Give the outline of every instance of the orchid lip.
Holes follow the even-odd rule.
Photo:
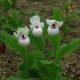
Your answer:
[[[37,30],[38,28],[38,26],[34,26],[36,27]]]
[[[27,36],[23,35],[21,36],[22,40],[26,39],[26,37]]]
[[[54,24],[52,24],[51,28],[54,29],[56,28],[56,25]]]

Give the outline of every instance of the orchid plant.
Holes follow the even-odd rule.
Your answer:
[[[66,78],[61,75],[62,69],[60,65],[59,64],[60,60],[67,55],[76,49],[80,47],[80,39],[78,38],[73,40],[69,43],[68,44],[64,43],[62,45],[61,40],[60,29],[63,24],[63,21],[60,20],[60,17],[57,17],[56,20],[54,15],[54,19],[50,20],[51,19],[46,19],[46,21],[45,22],[41,22],[40,19],[41,18],[37,15],[36,15],[30,18],[30,29],[26,26],[22,28],[18,28],[17,31],[14,32],[13,35],[11,35],[5,31],[2,31],[1,36],[2,36],[7,47],[13,50],[19,55],[23,58],[23,63],[20,67],[19,69],[20,71],[17,75],[16,77],[13,77],[5,79],[6,80],[67,80],[67,78]],[[48,50],[47,52],[46,49],[46,44],[48,44],[47,41],[48,41],[50,45],[51,43],[52,49]],[[50,58],[51,58],[53,57],[53,58],[51,61]],[[29,48],[31,47],[32,49]]]

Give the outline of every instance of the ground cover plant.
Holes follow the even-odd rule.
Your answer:
[[[10,31],[7,30],[3,28],[1,31],[1,39],[6,46],[16,52],[16,54],[20,55],[23,59],[23,63],[19,68],[19,72],[15,77],[7,78],[5,76],[4,80],[54,80],[69,80],[68,78],[61,75],[62,73],[62,69],[60,65],[59,65],[62,58],[70,54],[71,52],[80,47],[80,38],[73,39],[70,43],[63,43],[62,40],[64,39],[65,35],[63,36],[61,32],[60,34],[60,29],[63,28],[64,22],[62,19],[61,12],[58,8],[54,13],[51,19],[41,20],[40,16],[39,15],[35,15],[31,17],[30,18],[30,22],[29,27],[26,25],[18,24],[17,23],[16,28],[12,29],[14,27],[7,26],[8,30],[10,27]],[[46,52],[46,44],[48,44],[49,43],[52,47],[52,49]],[[63,34],[67,33],[64,30]],[[14,25],[16,23],[12,21]],[[16,22],[18,22],[17,20]],[[31,50],[30,48],[31,46]],[[13,33],[10,33],[11,32]]]

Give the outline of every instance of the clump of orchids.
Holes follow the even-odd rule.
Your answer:
[[[30,27],[30,28],[32,31],[33,36],[38,37],[42,36],[43,32],[43,28],[45,25],[43,24],[45,23],[40,21],[40,17],[37,15],[34,16],[30,18],[30,24],[31,22]],[[19,43],[23,46],[24,46],[24,47],[29,45],[30,41],[29,36],[28,38],[29,30],[27,26],[23,27],[25,28],[18,28],[16,32],[14,32],[14,36],[17,38]],[[50,36],[54,36],[59,33],[59,28],[62,26],[63,22],[64,21],[58,21],[54,20],[46,19],[47,26],[48,24],[49,26],[47,30],[47,31]]]

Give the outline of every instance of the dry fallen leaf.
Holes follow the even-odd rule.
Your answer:
[[[75,2],[76,3],[71,3],[68,7],[68,12],[72,12],[76,7],[77,9],[77,3]]]

